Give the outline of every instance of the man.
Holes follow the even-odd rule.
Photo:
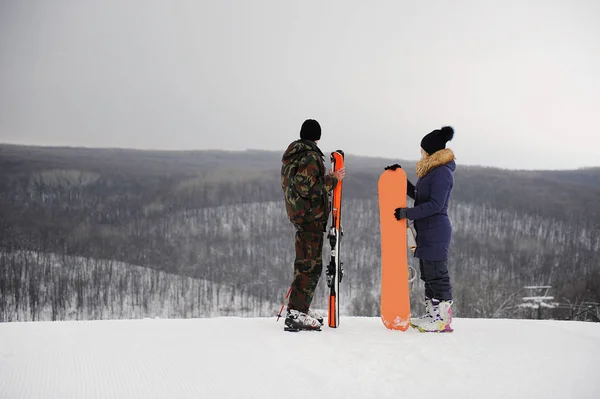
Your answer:
[[[345,168],[327,174],[324,164],[324,155],[317,145],[321,135],[321,127],[316,120],[308,119],[301,125],[300,138],[289,145],[282,158],[281,179],[287,214],[296,231],[295,238],[295,248],[294,277],[291,287],[285,322],[287,328],[297,330],[319,330],[323,322],[323,317],[309,309],[323,268],[322,254],[324,234],[329,216],[330,208],[328,195],[345,175]]]

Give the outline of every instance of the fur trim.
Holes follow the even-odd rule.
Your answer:
[[[418,161],[416,165],[416,173],[419,178],[421,178],[429,173],[433,169],[439,166],[445,165],[456,159],[455,158],[454,153],[450,148],[446,148],[436,152]]]

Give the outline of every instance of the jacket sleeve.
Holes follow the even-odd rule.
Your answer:
[[[308,152],[307,154],[303,155],[299,162],[298,169],[293,179],[293,183],[300,196],[307,199],[313,199],[320,198],[325,194],[329,193],[337,184],[337,179],[330,175],[322,175],[320,170],[318,161],[315,154],[312,152]]]
[[[441,211],[445,204],[448,194],[452,187],[453,183],[451,172],[444,169],[443,167],[438,175],[434,177],[431,187],[431,195],[429,200],[416,207],[410,208],[407,211],[407,218],[411,220],[416,220],[425,218],[433,215]]]
[[[415,186],[409,181],[411,180],[407,180],[407,194],[411,199],[415,200]]]

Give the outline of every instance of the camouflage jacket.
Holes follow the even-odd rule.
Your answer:
[[[288,217],[293,224],[299,228],[313,226],[317,228],[325,228],[329,216],[330,208],[328,194],[337,185],[337,179],[326,173],[323,159],[324,155],[314,142],[300,139],[291,143],[282,156],[281,180]]]

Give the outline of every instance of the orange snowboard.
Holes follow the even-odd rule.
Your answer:
[[[407,185],[407,179],[405,171],[401,168],[385,170],[380,177],[378,183],[378,190],[380,214],[381,246],[381,318],[387,329],[406,331],[410,325],[410,312],[409,281],[407,250],[407,219],[397,221],[394,215],[395,208],[406,207]]]

